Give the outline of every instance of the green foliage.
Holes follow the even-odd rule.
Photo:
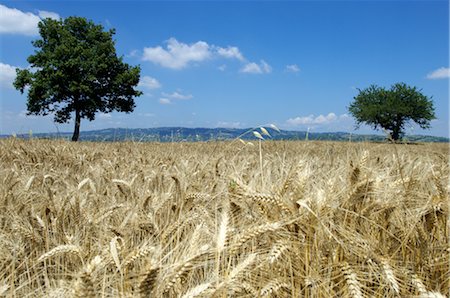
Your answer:
[[[422,128],[430,128],[430,121],[436,119],[432,100],[423,94],[415,87],[411,87],[403,83],[397,83],[388,90],[384,88],[372,85],[367,88],[362,90],[358,89],[359,93],[349,107],[349,112],[356,120],[358,128],[361,123],[367,124],[376,129],[381,128],[390,131],[392,139],[396,141],[402,136],[405,125],[412,121],[416,123]]]
[[[115,50],[115,44],[113,37],[115,30],[103,31],[103,27],[81,17],[70,17],[63,20],[45,19],[39,23],[39,30],[41,38],[32,42],[37,51],[28,57],[31,68],[27,69],[16,69],[17,75],[14,85],[22,94],[29,86],[27,105],[29,115],[43,115],[54,114],[54,121],[60,123],[67,123],[71,118],[73,111],[76,117],[73,141],[78,139],[80,118],[84,118],[93,121],[97,112],[108,113],[114,111],[130,113],[135,108],[134,97],[139,96],[143,93],[133,88],[138,84],[140,76],[140,66],[132,67],[122,61],[122,57],[118,57]]]

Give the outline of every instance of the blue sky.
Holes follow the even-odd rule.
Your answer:
[[[117,127],[140,128],[166,126],[204,127],[251,127],[272,123],[285,130],[342,131],[361,133],[373,132],[369,127],[362,127],[354,132],[354,120],[348,115],[347,108],[358,90],[373,84],[388,87],[397,82],[403,82],[421,88],[424,94],[433,97],[438,119],[433,121],[431,130],[422,130],[415,126],[406,128],[406,133],[449,136],[449,1],[287,1],[247,2],[187,1],[177,2],[127,1],[0,1],[0,75],[1,119],[0,134],[57,131],[73,131],[73,123],[55,125],[50,117],[26,116],[26,97],[11,87],[16,67],[28,67],[26,59],[34,50],[30,42],[37,38],[37,22],[44,17],[63,18],[74,15],[88,18],[108,29],[115,28],[116,49],[128,64],[142,66],[140,88],[145,94],[135,100],[137,106],[134,113],[98,114],[95,121],[82,120],[81,130]]]

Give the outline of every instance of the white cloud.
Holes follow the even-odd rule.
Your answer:
[[[141,116],[146,117],[153,117],[157,116],[153,113],[140,113],[137,115]]]
[[[27,112],[27,110],[23,110],[19,112],[18,116],[22,118],[28,117]]]
[[[262,73],[262,71],[259,65],[253,62],[249,63],[247,63],[241,70],[241,72],[246,73]]]
[[[291,118],[286,121],[288,125],[294,126],[307,125],[318,125],[329,124],[337,121],[340,119],[344,119],[349,116],[345,114],[344,114],[338,117],[335,113],[330,113],[327,115],[322,115],[322,114],[316,117],[312,114],[307,116],[300,116],[295,118]]]
[[[237,47],[233,47],[229,46],[226,48],[224,48],[218,47],[217,50],[218,55],[230,59],[234,58],[240,60],[240,61],[244,61],[245,59],[243,55]]]
[[[242,127],[242,123],[240,122],[235,122],[220,121],[218,121],[216,127],[223,128],[240,128]]]
[[[109,28],[112,27],[112,24],[109,19],[105,19],[105,21],[104,21],[106,26]]]
[[[38,11],[39,15],[34,14],[30,12],[23,12],[17,9],[8,7],[0,4],[0,34],[19,34],[31,36],[38,35],[38,23],[42,18],[49,17],[53,18],[57,16],[59,20],[59,15],[53,12],[43,11]]]
[[[143,57],[143,61],[149,61],[167,68],[179,69],[185,68],[190,62],[200,62],[211,58],[210,46],[205,41],[199,41],[191,45],[179,42],[174,38],[170,38],[167,42],[167,49],[163,49],[161,46],[144,48]]]
[[[167,98],[160,98],[159,101],[160,105],[161,104],[167,105],[172,104],[171,100]]]
[[[112,117],[112,115],[107,113],[100,113],[96,116],[98,116],[98,118],[103,120],[107,119],[111,119]]]
[[[271,73],[272,71],[272,67],[267,63],[263,60],[261,60],[261,66],[264,73]]]
[[[291,72],[292,72],[296,73],[300,71],[300,68],[297,66],[299,65],[293,64],[289,65],[286,65],[286,71]]]
[[[429,79],[443,79],[450,78],[450,68],[441,67],[441,68],[435,70],[428,74],[426,78]]]
[[[139,51],[135,49],[131,51],[130,51],[128,55],[127,53],[127,57],[135,57],[139,56]]]
[[[335,113],[329,113],[328,115],[324,116],[325,115],[320,115],[314,119],[314,123],[312,124],[323,124],[332,122],[337,120],[338,118]]]
[[[221,71],[225,71],[227,66],[227,65],[224,64],[220,66],[217,68]]]
[[[61,18],[60,15],[54,12],[44,11],[39,10],[38,13],[39,17],[42,19],[51,18],[49,19],[59,20]]]
[[[10,111],[6,111],[0,110],[0,115],[2,120],[10,120],[14,119],[16,115],[15,114],[14,112]]]
[[[162,97],[159,98],[159,103],[165,105],[167,105],[174,104],[174,100],[188,100],[193,98],[193,95],[189,94],[185,94],[179,93],[182,91],[176,91],[172,93],[167,93],[163,92],[161,93]]]
[[[162,95],[167,98],[173,99],[184,100],[188,100],[193,98],[193,95],[189,94],[182,94],[176,91],[170,94],[166,93],[163,92]]]
[[[26,110],[21,110],[18,115],[20,118],[33,119],[50,118],[51,116],[50,114],[45,116],[40,115],[36,115],[32,114],[30,115],[26,114],[29,112]]]
[[[138,86],[140,86],[151,90],[160,88],[161,86],[160,82],[156,79],[152,77],[148,76],[143,76],[140,80]]]
[[[12,84],[14,80],[16,77],[16,67],[11,65],[2,63],[0,61],[0,85],[8,87],[13,88],[13,86]]]
[[[145,61],[149,61],[167,68],[176,69],[181,69],[185,68],[194,62],[202,62],[214,58],[236,59],[242,62],[246,62],[244,56],[241,52],[238,47],[232,46],[223,47],[211,45],[204,41],[199,41],[189,44],[183,43],[172,37],[166,43],[166,48],[160,46],[144,48],[142,58]],[[134,51],[130,56],[137,54]],[[218,69],[224,70],[223,66]],[[265,67],[262,63],[260,67]]]
[[[339,116],[339,120],[344,120],[351,119],[350,115],[346,114],[342,114]]]
[[[258,64],[254,62],[247,63],[240,71],[244,73],[261,74],[266,73],[270,73],[272,70],[271,66],[263,60],[262,61],[261,59],[260,64]]]

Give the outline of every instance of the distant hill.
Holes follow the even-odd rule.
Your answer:
[[[162,127],[158,128],[133,129],[119,128],[115,128],[87,131],[80,132],[80,141],[138,141],[142,142],[155,141],[159,142],[186,141],[190,142],[197,141],[228,140],[239,138],[247,140],[255,140],[256,138],[253,134],[251,129],[223,128],[195,128],[173,127]],[[350,141],[384,141],[385,137],[381,135],[363,135],[344,132],[331,132],[325,133],[309,132],[308,137],[309,140]],[[280,140],[306,140],[306,131],[294,131],[282,130],[279,132],[271,128],[267,128],[272,138],[267,139]],[[409,135],[404,138],[404,141],[411,142],[449,142],[449,138],[441,137],[418,135]],[[72,135],[71,131],[61,133],[43,133],[33,134],[33,137],[42,138],[57,138],[70,139]],[[29,134],[23,134],[16,136],[22,138],[29,138]],[[6,134],[0,137],[9,137]]]

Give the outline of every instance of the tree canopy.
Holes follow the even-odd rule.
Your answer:
[[[65,19],[55,20],[47,18],[39,23],[40,38],[31,42],[36,49],[34,54],[29,56],[27,60],[30,64],[30,69],[16,69],[17,75],[13,85],[22,93],[27,90],[27,109],[29,115],[43,115],[54,114],[54,121],[58,123],[67,123],[75,114],[75,126],[72,140],[77,141],[79,137],[80,122],[82,118],[93,121],[97,112],[108,113],[114,111],[130,113],[135,108],[134,97],[140,96],[142,92],[135,89],[139,82],[140,76],[140,66],[133,67],[123,62],[123,58],[116,55],[114,36],[115,30],[104,31],[103,27],[81,17],[69,17]]]
[[[405,125],[412,121],[418,124],[420,127],[425,129],[430,128],[430,121],[436,119],[434,111],[433,101],[428,97],[422,94],[421,90],[409,86],[404,83],[396,83],[388,90],[382,87],[372,85],[365,89],[358,89],[359,93],[350,105],[348,109],[350,113],[355,119],[358,127],[363,123],[370,125],[375,129],[381,128],[390,132],[391,138],[395,141],[399,140],[404,134]]]

